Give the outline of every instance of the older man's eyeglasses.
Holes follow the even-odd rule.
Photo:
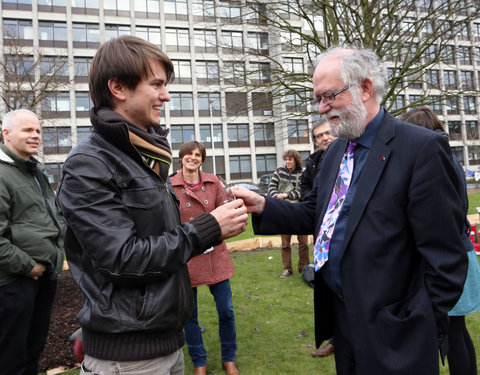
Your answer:
[[[319,104],[322,100],[324,104],[328,105],[335,101],[336,96],[347,90],[353,86],[359,83],[360,82],[356,82],[347,85],[344,87],[334,92],[330,93],[323,93],[316,97],[312,104]]]

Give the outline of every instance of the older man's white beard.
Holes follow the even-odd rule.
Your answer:
[[[365,122],[367,114],[365,107],[361,101],[359,95],[353,94],[352,97],[352,104],[341,110],[333,109],[328,113],[328,118],[338,116],[340,120],[340,124],[331,123],[331,129],[334,136],[351,140],[359,138],[363,133],[365,129]]]

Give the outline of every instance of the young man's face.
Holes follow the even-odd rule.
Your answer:
[[[155,125],[159,125],[161,116],[161,108],[164,102],[170,101],[170,96],[166,86],[167,77],[164,65],[160,62],[154,61],[150,62],[151,73],[146,77],[142,79],[134,90],[126,88],[124,90],[125,99],[115,110],[122,114],[126,119],[145,130]]]
[[[37,153],[42,139],[41,136],[41,128],[40,123],[37,117],[28,113],[17,113],[16,116],[17,124],[10,129],[3,129],[4,143],[9,149],[27,161],[31,155]]]
[[[288,170],[293,171],[296,167],[296,163],[294,158],[289,156],[286,156],[284,159],[285,164]]]

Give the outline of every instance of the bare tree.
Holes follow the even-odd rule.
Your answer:
[[[476,0],[285,0],[274,1],[260,0],[243,2],[231,2],[232,6],[242,5],[243,17],[241,23],[246,26],[250,46],[244,49],[251,69],[245,69],[245,84],[240,85],[246,90],[267,91],[280,103],[286,105],[287,109],[281,117],[289,116],[288,106],[297,110],[294,116],[309,115],[309,111],[299,111],[307,108],[312,96],[311,76],[316,57],[321,52],[333,45],[346,44],[369,47],[388,63],[390,87],[382,104],[396,116],[411,107],[427,105],[463,95],[477,95],[478,91],[462,82],[457,73],[457,58],[461,52],[462,58],[473,60],[474,49],[466,41],[473,39],[472,21],[480,22],[480,2]],[[456,72],[453,81],[446,82],[440,75],[440,68]],[[407,88],[417,88],[416,95],[411,97],[409,101],[404,100]],[[269,38],[265,49],[259,43],[254,41],[263,38]],[[300,59],[307,59],[302,68]]]
[[[45,54],[43,50],[34,48],[30,46],[25,46],[24,40],[20,39],[13,35],[4,36],[3,59],[0,59],[0,68],[3,73],[3,78],[0,82],[0,98],[7,111],[23,108],[29,109],[36,112],[41,109],[42,102],[46,100],[51,93],[58,90],[68,88],[70,83],[68,77],[68,61],[66,57],[60,56],[49,56]]]

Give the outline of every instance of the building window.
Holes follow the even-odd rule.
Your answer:
[[[432,0],[418,0],[418,4],[419,10],[425,12],[432,8]]]
[[[219,69],[217,61],[196,61],[196,67],[197,83],[202,85],[213,84],[219,84]]]
[[[444,80],[445,88],[456,89],[457,87],[456,71],[452,70],[445,70],[444,73]]]
[[[83,83],[87,83],[88,81],[88,76],[91,64],[93,60],[93,58],[89,57],[74,57],[74,62],[75,82]]]
[[[458,60],[459,58],[459,63],[463,65],[472,65],[472,58],[471,51],[470,47],[464,47],[460,46],[457,48]]]
[[[175,117],[193,116],[193,96],[191,92],[170,93],[171,99],[169,103],[170,112],[170,116]]]
[[[418,104],[422,99],[423,96],[421,95],[409,95],[408,97],[409,103],[414,105],[415,107],[417,102]]]
[[[215,155],[215,165],[216,167],[215,174],[224,178],[225,179],[226,178],[225,173],[225,163],[224,156],[220,155]],[[202,170],[208,173],[214,173],[213,168],[213,157],[207,155],[206,159],[202,165]]]
[[[135,0],[134,2],[135,10],[135,14],[137,18],[154,18],[158,19],[160,11],[160,4],[159,0]]]
[[[205,147],[212,148],[212,130],[213,132],[213,136],[214,144],[215,148],[223,148],[223,144],[222,125],[220,124],[200,124],[200,139],[202,143],[204,143]]]
[[[475,97],[467,96],[466,95],[463,99],[464,105],[464,113],[467,114],[476,114],[476,106]]]
[[[103,0],[104,5],[104,9],[105,15],[111,15],[116,16],[129,17],[130,13],[129,0]]]
[[[149,42],[158,46],[161,46],[161,32],[160,28],[156,27],[136,27],[136,32],[135,30],[136,36],[137,36],[145,40],[150,41]]]
[[[33,56],[17,55],[5,55],[5,62],[6,70],[4,73],[6,81],[11,82],[16,82],[24,80],[33,80],[35,67],[34,64],[34,60]]]
[[[462,40],[469,41],[468,24],[464,22],[457,24],[457,31],[458,31],[457,35],[457,39],[460,40]]]
[[[268,92],[253,92],[252,95],[252,110],[254,116],[273,116],[273,101],[272,94]]]
[[[90,109],[91,108],[93,107],[93,103],[90,98],[88,92],[76,92],[75,94],[76,106],[76,116],[82,118],[88,118]]]
[[[23,45],[29,46],[33,45],[33,32],[32,21],[24,20],[15,20],[3,19],[3,38],[8,45],[8,39],[13,39],[17,41]]]
[[[296,51],[300,52],[301,51],[302,41],[301,37],[302,33],[301,28],[293,27],[292,30],[288,31],[289,32],[284,32],[281,34],[282,46],[282,51]]]
[[[60,47],[64,48],[67,47],[67,30],[66,23],[48,22],[39,22],[39,40],[40,46],[47,47]]]
[[[77,144],[78,144],[89,137],[88,136],[92,133],[93,129],[93,127],[91,126],[77,126]]]
[[[227,130],[228,132],[228,141],[229,147],[249,147],[249,133],[248,124],[228,124]]]
[[[474,41],[480,41],[480,23],[474,23],[472,32],[473,30]]]
[[[191,84],[192,82],[191,65],[190,61],[186,60],[172,60],[173,66],[174,64],[175,78],[175,83],[178,84]]]
[[[396,95],[393,100],[392,103],[392,105],[390,109],[393,111],[398,110],[404,107],[404,95]]]
[[[2,9],[7,10],[24,10],[31,11],[32,9],[32,1],[30,0],[3,0],[2,3]]]
[[[72,0],[72,13],[77,14],[87,14],[98,15],[99,11],[99,0]]]
[[[43,149],[45,154],[64,154],[68,153],[71,149],[72,145],[71,138],[71,129],[68,127],[44,127],[42,133],[43,145]]]
[[[261,177],[263,174],[272,173],[276,168],[276,155],[274,154],[268,154],[264,155],[257,155],[256,157],[257,177]]]
[[[255,146],[259,147],[266,146],[275,146],[275,140],[274,123],[255,123],[254,128]]]
[[[68,82],[69,77],[68,66],[68,62],[67,57],[59,56],[44,56],[40,62],[40,74],[42,80],[49,80],[53,76],[56,82]]]
[[[448,121],[448,128],[450,140],[462,140],[461,127],[461,125],[459,121]]]
[[[266,12],[266,6],[265,4],[255,3],[247,3],[247,7],[244,7],[244,18],[246,19],[247,23],[256,24],[266,25],[267,23]]]
[[[465,122],[466,126],[466,130],[467,140],[479,140],[479,135],[478,122],[476,121],[467,121]]]
[[[270,82],[271,80],[270,64],[268,63],[261,63],[257,62],[259,63],[250,63],[250,81],[254,84],[264,84]]]
[[[221,116],[221,108],[220,93],[203,93],[199,92],[197,96],[198,100],[198,109],[200,117]]]
[[[475,47],[475,55],[474,53],[476,60],[477,64],[480,64],[480,47]]]
[[[462,88],[464,90],[473,90],[474,88],[474,78],[473,71],[461,71],[460,73]]]
[[[38,10],[41,12],[51,12],[66,13],[66,0],[38,0],[37,2],[38,6]]]
[[[227,19],[231,22],[240,22],[241,20],[241,6],[242,6],[239,2],[229,1],[219,1],[218,13],[217,13],[219,17]]]
[[[46,163],[45,166],[47,170],[48,179],[51,186],[54,191],[56,190],[61,177],[62,165],[64,164],[56,163]]]
[[[118,38],[119,36],[126,35],[130,35],[131,31],[130,26],[114,25],[105,25],[105,41],[109,40],[113,38]]]
[[[187,1],[185,0],[164,0],[164,11],[166,19],[181,20],[188,20]]]
[[[294,73],[292,74],[299,73],[304,73],[303,60],[302,58],[284,58],[284,62],[285,68],[289,73]]]
[[[250,48],[255,50],[259,53],[263,55],[269,55],[269,52],[268,33],[250,32],[248,34],[248,40],[249,46]]]
[[[437,114],[441,115],[442,113],[442,102],[439,96],[430,96],[430,99],[431,101],[428,106]]]
[[[478,146],[469,146],[468,148],[468,152],[469,164],[472,165],[476,165],[480,164],[480,147]]]
[[[456,97],[446,98],[446,104],[447,114],[450,115],[454,115],[459,114],[458,98]]]
[[[223,70],[223,76],[225,84],[242,85],[245,83],[245,66],[243,62],[234,62],[228,61],[224,63]]]
[[[302,97],[299,93],[291,91],[287,91],[285,94],[285,101],[286,109],[287,111],[296,112],[303,112],[307,111],[307,105],[305,98],[307,93],[303,93],[303,100]]]
[[[464,164],[463,146],[457,146],[455,147],[451,147],[451,151],[454,156],[456,156],[459,161],[463,164]]]
[[[295,120],[290,119],[287,120],[288,138],[288,144],[305,144],[310,142],[308,126],[308,120]]]
[[[225,92],[226,106],[227,116],[242,116],[246,115],[248,111],[247,102],[247,94],[240,92]]]
[[[64,117],[70,117],[70,98],[68,92],[52,92],[47,95],[42,102],[41,108],[42,110],[42,114],[44,118]]]
[[[216,31],[212,30],[194,30],[194,37],[195,51],[201,53],[216,53],[217,51]]]
[[[422,36],[428,36],[433,34],[433,26],[432,22],[426,21],[423,26],[422,31]]]
[[[444,63],[449,64],[455,64],[455,59],[456,57],[455,50],[454,46],[450,45],[446,45],[441,47],[441,59]]]
[[[278,12],[279,16],[283,19],[297,19],[299,18],[298,13],[299,15],[298,2],[295,0],[285,0],[280,2],[276,5],[278,8]]]
[[[230,31],[222,31],[222,44],[223,48],[222,49],[223,53],[228,54],[232,54],[236,53],[243,52],[243,41],[242,32]]]
[[[230,172],[230,179],[245,179],[250,180],[252,179],[251,160],[251,155],[240,155],[238,156],[230,156],[229,160]]]
[[[73,48],[97,48],[100,44],[100,35],[99,26],[96,24],[85,24],[73,23]]]
[[[426,81],[429,87],[436,88],[438,88],[440,84],[440,75],[439,70],[435,69],[428,69],[426,73]]]
[[[435,45],[431,45],[426,49],[424,54],[424,58],[426,62],[432,62],[436,60],[438,55],[437,46]]]
[[[213,0],[192,0],[192,7],[193,19],[194,21],[209,22],[213,22],[215,19],[215,6]]]
[[[182,144],[188,141],[194,140],[195,136],[194,131],[194,125],[171,125],[170,130],[171,130],[172,148],[179,149]]]
[[[190,52],[189,39],[189,33],[188,29],[166,29],[166,46],[167,52]]]

